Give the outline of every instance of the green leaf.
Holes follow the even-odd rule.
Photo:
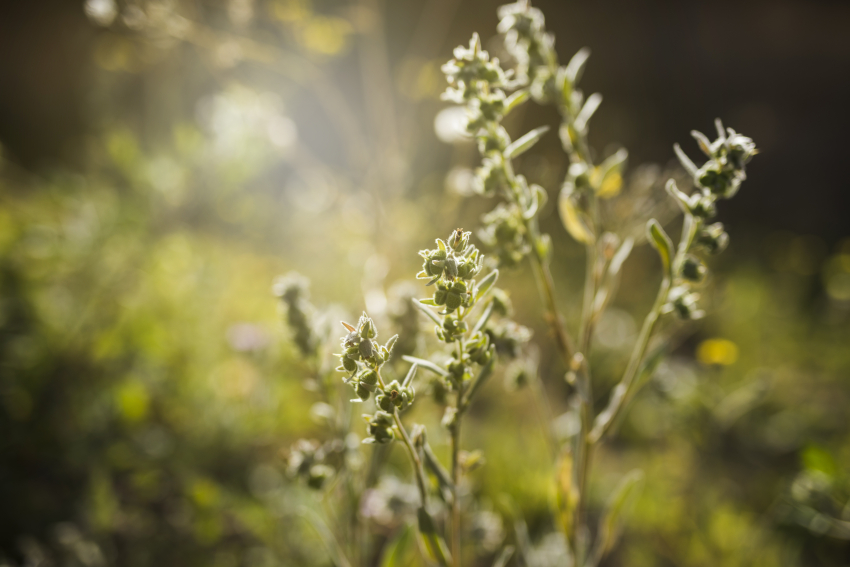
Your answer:
[[[674,199],[685,214],[690,214],[690,199],[686,194],[679,190],[674,180],[670,179],[665,186],[665,188],[668,193]]]
[[[576,129],[580,132],[584,132],[590,119],[598,108],[602,101],[602,95],[598,93],[595,93],[590,95],[576,117],[574,123]]]
[[[402,387],[406,387],[410,385],[415,377],[416,371],[418,367],[418,363],[414,362],[408,372],[408,373],[402,383]]]
[[[506,159],[511,159],[517,157],[527,151],[537,143],[544,133],[545,133],[549,130],[549,126],[542,126],[529,132],[513,142],[505,149],[504,154]]]
[[[409,363],[416,364],[433,372],[443,377],[448,377],[449,375],[447,371],[434,363],[427,360],[415,357],[405,355],[401,358]]]
[[[393,348],[396,343],[398,339],[398,334],[396,334],[391,337],[388,340],[385,344],[384,348],[386,349],[388,353],[391,353]]]
[[[697,166],[693,162],[684,152],[678,144],[674,144],[674,151],[676,155],[684,169],[688,172],[691,177],[696,177],[698,170]]]
[[[623,477],[609,500],[605,511],[600,519],[597,544],[594,553],[595,565],[612,549],[618,538],[623,519],[628,510],[627,509],[639,493],[642,486],[644,475],[641,470],[635,469]]]
[[[476,324],[471,331],[471,335],[475,335],[475,334],[483,329],[493,312],[494,308],[494,303],[491,301],[487,306],[484,312],[481,316]]]
[[[443,322],[434,312],[429,309],[418,300],[412,299],[413,304],[424,314],[437,324],[437,325],[442,327]]]
[[[702,133],[692,129],[691,134],[697,141],[700,148],[706,156],[711,157],[711,152],[710,147],[711,143],[707,137]]]
[[[430,306],[437,306],[437,305],[433,298],[428,298],[424,299],[420,299],[419,302],[420,304]]]
[[[630,237],[624,240],[613,257],[609,265],[608,271],[609,275],[616,276],[619,272],[623,264],[630,254],[634,243],[634,239]]]
[[[647,224],[647,231],[649,239],[658,252],[663,264],[666,276],[672,279],[672,265],[674,253],[674,249],[672,241],[660,225],[655,219],[650,219]]]
[[[578,196],[573,190],[573,185],[565,183],[559,195],[559,210],[562,222],[565,228],[572,237],[578,242],[587,244],[594,241],[594,237],[593,232],[590,226],[590,219],[586,214],[578,209],[576,202]]]
[[[499,275],[499,271],[497,269],[493,269],[477,286],[477,292],[475,296],[475,300],[476,302],[480,299],[490,290],[497,280]]]
[[[515,92],[506,98],[504,105],[505,105],[504,115],[509,114],[514,109],[529,99],[530,95],[530,91],[527,89],[522,89]]]
[[[567,66],[565,72],[566,78],[571,85],[575,85],[580,79],[591,52],[589,48],[586,47],[581,49],[572,57]]]

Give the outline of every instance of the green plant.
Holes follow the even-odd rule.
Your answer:
[[[483,49],[476,33],[467,48],[457,47],[454,58],[443,67],[450,86],[443,97],[467,107],[468,132],[476,138],[483,162],[477,173],[477,192],[488,197],[498,195],[504,201],[483,219],[486,225],[484,235],[502,264],[512,266],[527,256],[533,266],[556,341],[567,369],[566,379],[575,390],[580,426],[571,444],[561,455],[558,504],[561,526],[568,539],[574,565],[596,565],[613,545],[622,508],[639,480],[639,472],[627,476],[612,497],[596,531],[594,544],[587,523],[587,494],[593,451],[604,441],[639,388],[667,348],[664,340],[648,354],[651,339],[662,315],[671,312],[686,320],[700,319],[705,313],[697,307],[697,288],[706,275],[706,267],[698,253],[716,254],[724,249],[729,239],[721,223],[707,224],[716,213],[716,201],[733,197],[745,177],[745,166],[756,152],[754,142],[717,122],[717,137],[713,142],[700,132],[692,133],[708,160],[698,168],[676,144],[675,152],[695,187],[694,194],[684,194],[671,178],[665,189],[685,214],[680,243],[676,247],[656,219],[647,221],[646,236],[662,258],[662,281],[654,303],[646,317],[622,378],[612,391],[608,405],[596,414],[590,356],[594,327],[616,292],[621,269],[636,241],[635,235],[621,233],[628,224],[615,214],[606,215],[605,202],[620,193],[628,154],[623,149],[598,162],[587,140],[588,124],[603,99],[596,93],[585,98],[577,86],[590,52],[583,48],[564,66],[559,65],[552,36],[545,31],[543,14],[524,0],[499,9],[499,31],[505,34],[505,47],[517,64],[508,72]],[[558,309],[555,284],[549,270],[550,238],[540,232],[537,220],[548,193],[515,172],[513,160],[533,147],[548,128],[537,128],[513,141],[501,123],[504,117],[528,99],[555,106],[562,117],[558,135],[571,163],[560,192],[558,206],[564,226],[575,240],[585,245],[587,262],[580,325],[574,341]]]
[[[391,380],[399,365],[389,364],[398,335],[380,345],[375,323],[365,312],[355,326],[342,322],[347,334],[342,338],[339,368],[357,397],[351,402],[366,402],[374,396],[375,411],[364,415],[369,436],[363,442],[383,445],[400,440],[410,459],[418,492],[418,528],[431,558],[445,567],[462,565],[462,483],[464,471],[475,467],[481,458],[461,451],[461,425],[465,413],[499,359],[526,358],[514,375],[517,385],[530,381],[540,394],[545,384],[529,362],[529,332],[506,319],[510,311],[502,292],[493,287],[499,270],[530,261],[572,394],[569,403],[576,413],[579,426],[566,444],[552,436],[558,522],[568,544],[567,565],[595,566],[613,548],[628,504],[640,488],[642,473],[636,470],[625,476],[610,498],[596,529],[590,529],[588,498],[594,452],[609,438],[634,396],[666,352],[670,339],[656,332],[666,313],[690,322],[705,315],[696,303],[707,269],[702,256],[722,252],[729,239],[721,223],[708,224],[716,214],[716,201],[733,197],[746,177],[744,168],[756,151],[753,141],[718,123],[714,142],[698,131],[692,133],[708,160],[698,168],[676,144],[675,152],[695,190],[688,195],[670,178],[665,189],[684,215],[679,245],[675,245],[657,220],[641,218],[663,211],[659,205],[628,210],[632,182],[624,181],[628,152],[620,150],[599,161],[587,138],[589,121],[602,101],[599,93],[585,97],[577,86],[590,52],[583,48],[563,67],[558,61],[552,36],[545,31],[543,14],[524,0],[500,8],[499,30],[516,65],[506,70],[483,49],[477,34],[442,67],[449,84],[443,98],[466,107],[468,133],[476,139],[483,160],[475,175],[478,194],[501,199],[494,210],[483,217],[482,241],[494,252],[489,262],[470,241],[472,233],[457,229],[434,249],[420,251],[424,266],[417,276],[435,289],[432,297],[415,302],[424,317],[436,324],[435,335],[450,357],[441,361],[403,355],[410,368]],[[547,191],[516,172],[514,160],[534,147],[549,128],[537,128],[513,140],[501,121],[527,100],[555,106],[561,117],[559,136],[570,163],[557,203],[566,232],[585,247],[587,257],[580,323],[576,334],[570,333],[558,303],[556,283],[550,270],[552,240],[540,230],[539,218],[547,201]],[[597,412],[591,356],[595,327],[616,294],[623,265],[635,245],[645,239],[659,252],[663,275],[656,297],[643,323],[627,365],[606,406]],[[401,416],[416,400],[415,378],[420,368],[434,374],[430,392],[445,407],[442,423],[450,437],[450,466],[443,467],[428,444],[425,427],[415,424],[409,432]],[[297,344],[305,356],[315,356],[315,345],[295,286],[279,288]],[[333,472],[316,458],[303,471],[311,485],[319,488]],[[433,487],[445,507],[428,506]],[[626,201],[627,207],[614,208],[615,196]],[[303,452],[294,451],[297,463],[306,462]],[[522,549],[523,562],[534,564],[527,551]],[[505,548],[501,561],[507,561],[513,549]],[[633,226],[645,223],[645,230],[636,232]],[[487,265],[488,275],[475,282]]]

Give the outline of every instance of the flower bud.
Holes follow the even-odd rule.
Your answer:
[[[724,230],[723,224],[718,222],[708,226],[701,231],[697,236],[696,242],[711,254],[717,254],[723,251],[727,247],[729,239],[728,235]]]
[[[341,355],[341,361],[342,365],[347,372],[353,372],[357,370],[357,366],[356,361],[345,355]]]
[[[374,343],[369,339],[365,339],[360,342],[359,347],[359,352],[361,356],[365,359],[371,358],[375,352]]]
[[[687,286],[677,286],[670,290],[668,297],[668,302],[663,309],[664,312],[675,312],[681,319],[688,320],[700,319],[705,315],[704,311],[698,309],[696,303],[699,297],[699,295],[690,291]]]
[[[384,394],[380,394],[376,396],[376,403],[379,408],[384,411],[389,412],[393,411],[393,405],[392,401],[388,395]]]
[[[378,376],[375,371],[370,369],[366,369],[359,374],[357,378],[360,382],[370,386],[374,386],[378,381]]]
[[[369,399],[371,392],[367,385],[361,382],[357,382],[355,387],[355,391],[357,395],[361,401],[365,401]]]
[[[716,206],[712,197],[705,195],[699,196],[698,194],[696,199],[694,199],[690,207],[690,211],[694,216],[705,219],[716,216]]]
[[[435,293],[433,298],[436,305],[440,306],[445,305],[447,301],[447,297],[448,293],[446,289],[436,289]]]
[[[704,263],[698,258],[692,255],[685,256],[681,269],[681,274],[683,278],[692,282],[699,282],[704,279],[707,269]]]

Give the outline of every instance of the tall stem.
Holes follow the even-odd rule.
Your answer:
[[[451,470],[453,487],[452,510],[452,528],[451,549],[455,567],[461,567],[461,520],[459,496],[460,472],[459,452],[460,448],[460,436],[464,388],[463,375],[458,381],[457,392],[455,421],[451,431]],[[462,336],[458,341],[458,362],[463,362],[463,341]]]
[[[422,508],[426,507],[427,501],[427,492],[425,475],[421,460],[418,453],[415,449],[401,420],[397,408],[393,408],[393,419],[401,435],[404,444],[409,454],[414,470]],[[379,384],[384,391],[386,387],[380,372],[380,369],[376,369]]]
[[[661,310],[666,302],[673,283],[669,274],[665,274],[661,284],[654,304],[644,321],[637,341],[632,352],[627,368],[618,387],[622,392],[619,402],[614,406],[608,419],[595,427],[591,434],[591,441],[595,443],[603,438],[604,436],[616,422],[620,414],[634,394],[635,379],[643,361],[655,326],[661,314]],[[681,238],[675,257],[672,262],[674,274],[678,273],[698,231],[702,224],[702,220],[686,213]]]

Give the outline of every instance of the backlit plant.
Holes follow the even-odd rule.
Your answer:
[[[418,276],[434,294],[416,302],[424,320],[432,322],[445,357],[401,357],[410,367],[390,363],[397,335],[380,344],[376,324],[365,312],[355,324],[342,323],[345,329],[337,355],[344,382],[354,393],[352,402],[368,404],[364,442],[380,446],[399,441],[410,459],[418,493],[418,528],[429,557],[443,566],[460,566],[466,553],[461,539],[466,508],[472,504],[463,490],[463,474],[481,463],[481,455],[461,451],[461,424],[472,401],[500,361],[509,363],[513,387],[531,383],[537,388],[564,375],[571,391],[569,403],[578,425],[566,441],[550,436],[556,455],[552,477],[557,492],[556,521],[567,542],[563,565],[595,566],[613,548],[626,506],[641,484],[641,472],[628,473],[612,494],[604,510],[590,510],[588,498],[594,452],[611,436],[631,401],[669,347],[656,331],[668,315],[690,322],[704,316],[698,291],[708,271],[703,257],[722,252],[729,240],[722,224],[713,221],[718,201],[733,197],[746,177],[746,165],[756,152],[753,141],[716,121],[716,139],[692,132],[707,161],[698,167],[677,144],[674,149],[693,191],[681,191],[673,178],[666,182],[667,195],[685,216],[678,245],[674,243],[653,215],[664,215],[664,204],[640,196],[641,188],[661,188],[655,181],[626,175],[628,153],[622,149],[602,158],[588,143],[588,124],[603,100],[598,93],[585,97],[578,85],[590,52],[583,48],[565,66],[559,62],[552,35],[546,32],[543,14],[523,0],[499,8],[499,27],[513,65],[508,69],[483,49],[477,33],[442,67],[449,85],[443,97],[466,108],[466,131],[476,141],[483,160],[475,175],[476,193],[500,201],[484,218],[479,237],[488,248],[489,263],[471,241],[473,233],[457,228],[446,240],[436,239],[436,248],[421,250],[422,268]],[[547,190],[518,174],[513,160],[532,149],[549,129],[542,126],[514,139],[503,125],[504,118],[527,101],[554,106],[561,116],[558,134],[569,163],[556,204],[565,230],[587,250],[579,327],[571,332],[563,316],[550,267],[552,240],[540,230],[539,218],[548,200]],[[624,264],[635,245],[646,239],[660,254],[662,277],[656,298],[644,320],[625,370],[601,412],[594,409],[599,381],[591,364],[594,330],[616,294]],[[494,287],[500,268],[509,268],[530,262],[563,369],[551,376],[538,376],[528,330],[507,319],[510,309],[504,293]],[[448,431],[450,463],[446,467],[437,459],[422,425],[405,425],[404,414],[426,390],[416,379],[420,369],[434,375],[426,391],[443,407],[442,426]],[[291,468],[317,488],[335,473],[322,446],[302,442],[292,451]],[[316,356],[315,336],[304,323],[296,287],[280,287],[297,346],[305,356]],[[517,541],[523,564],[536,564],[521,542]],[[513,551],[507,546],[498,561],[504,566]],[[590,527],[590,517],[600,517],[598,526]]]

